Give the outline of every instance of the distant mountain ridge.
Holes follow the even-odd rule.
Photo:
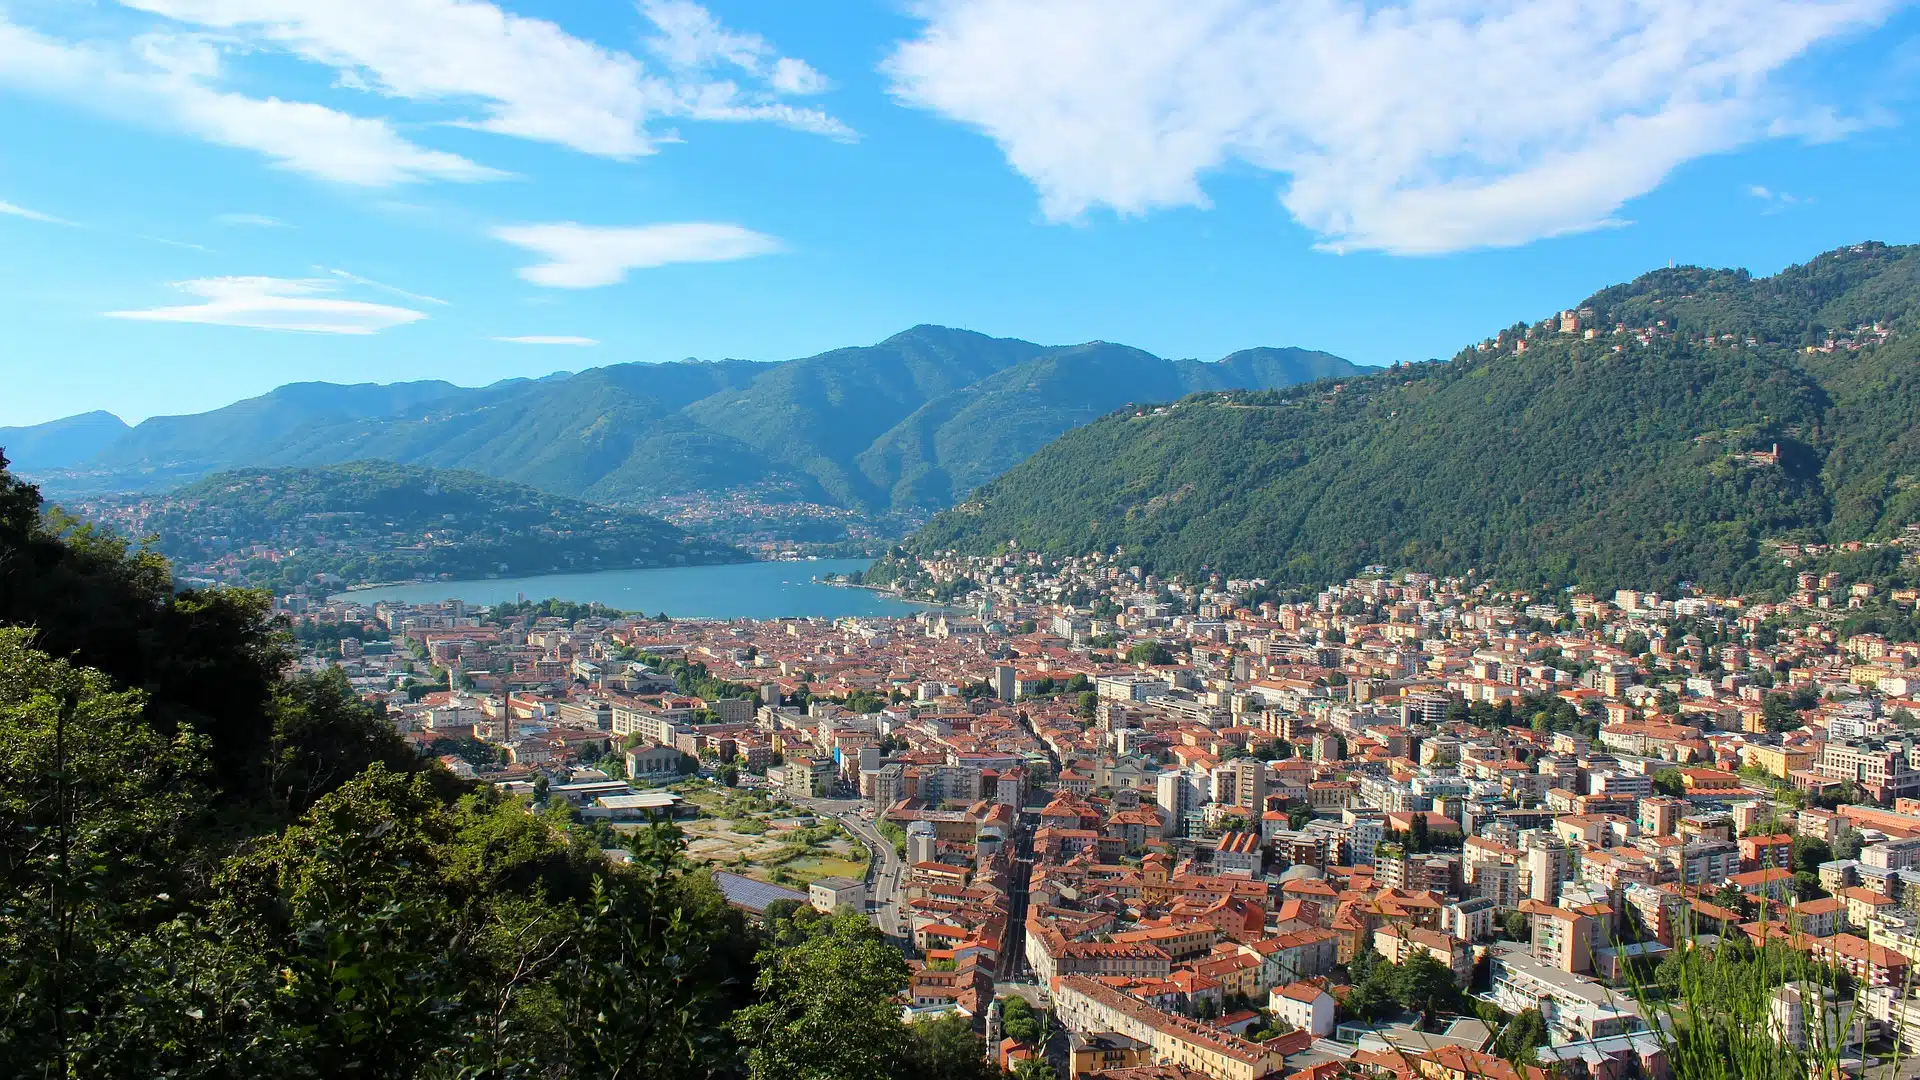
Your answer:
[[[32,470],[66,468],[90,459],[133,430],[116,415],[103,411],[92,411],[33,426],[17,427],[0,427],[0,443],[16,470]]]
[[[518,574],[692,565],[743,561],[747,555],[724,544],[696,538],[651,515],[596,505],[469,472],[370,461],[315,468],[256,468],[225,471],[158,496],[99,500],[75,509],[127,536],[153,535],[177,574],[282,591],[318,580],[347,584],[445,576],[463,579]],[[272,559],[255,554],[261,547],[273,550]]]
[[[1013,546],[1067,555],[1124,549],[1126,560],[1167,572],[1215,571],[1306,584],[1341,580],[1373,564],[1452,574],[1473,570],[1530,585],[1667,588],[1686,580],[1716,588],[1777,587],[1788,573],[1767,542],[1893,541],[1920,518],[1920,248],[1862,243],[1760,279],[1742,271],[1673,267],[1599,292],[1566,314],[1510,328],[1444,362],[1403,365],[1375,374],[1273,390],[1197,394],[1162,410],[1123,410],[1073,430],[936,517],[907,543],[910,551],[987,553]]]
[[[1131,400],[1165,400],[1206,388],[1268,388],[1367,370],[1326,353],[1294,349],[1250,349],[1215,363],[1162,359],[1122,345],[1046,346],[935,326],[918,326],[875,344],[774,363],[735,360],[624,364],[470,389],[438,381],[378,385],[292,384],[208,413],[149,419],[79,459],[46,457],[21,467],[57,497],[164,488],[232,467],[318,466],[367,459],[468,470],[607,504],[666,495],[784,485],[808,498],[872,513],[936,509],[1072,428]],[[31,440],[38,429],[23,429],[12,438]]]

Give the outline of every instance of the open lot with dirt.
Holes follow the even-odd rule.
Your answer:
[[[671,787],[699,809],[699,817],[679,822],[688,839],[688,858],[776,884],[801,888],[822,877],[836,876],[860,880],[866,874],[868,851],[833,819],[815,819],[809,812],[755,790],[728,788],[712,781],[690,780]]]

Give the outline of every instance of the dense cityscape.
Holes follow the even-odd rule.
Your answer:
[[[593,827],[624,831],[653,816],[679,817],[731,902],[760,917],[780,903],[866,912],[912,959],[908,1014],[960,1013],[984,1031],[999,1064],[1052,1058],[1062,1075],[1153,1065],[1219,1078],[1445,1070],[1496,1076],[1512,1062],[1610,1075],[1663,1075],[1668,1066],[1638,991],[1680,947],[1737,936],[1799,954],[1859,987],[1858,1005],[1784,984],[1771,991],[1768,1014],[1784,1033],[1841,1022],[1836,1052],[1858,1070],[1920,1034],[1909,968],[1920,959],[1920,644],[1854,629],[1862,612],[1913,608],[1917,592],[1803,572],[1794,595],[1764,602],[1703,592],[1523,595],[1471,580],[1379,571],[1311,595],[1281,595],[1266,580],[1163,581],[1116,556],[1057,560],[1031,555],[923,560],[899,575],[929,588],[965,582],[951,604],[898,620],[677,621],[544,607],[280,602],[316,666],[337,666],[425,755],[531,801],[565,800]],[[771,823],[802,844],[755,844]]]

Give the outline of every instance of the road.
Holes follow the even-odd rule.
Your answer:
[[[866,803],[857,799],[796,798],[788,796],[789,801],[813,811],[816,815],[834,817],[872,851],[866,882],[875,921],[886,935],[897,940],[910,939],[900,902],[903,891],[905,867],[890,841],[880,834],[874,824],[862,818],[858,812]]]

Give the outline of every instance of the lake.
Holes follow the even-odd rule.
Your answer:
[[[873,591],[816,583],[814,577],[865,570],[868,559],[826,559],[802,562],[755,562],[721,565],[624,570],[389,586],[352,591],[334,596],[370,604],[383,599],[414,604],[456,599],[475,604],[555,598],[581,603],[598,602],[617,609],[687,618],[873,617],[906,616],[925,609]]]

